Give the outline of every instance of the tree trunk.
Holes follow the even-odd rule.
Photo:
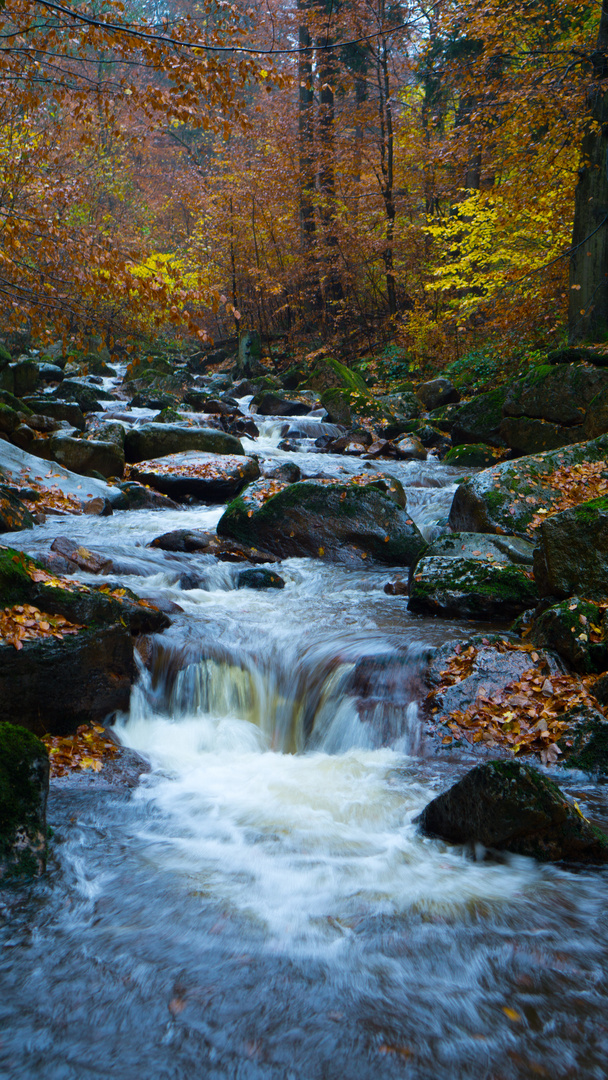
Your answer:
[[[338,243],[335,228],[336,220],[335,165],[335,125],[334,86],[337,75],[336,52],[328,47],[333,44],[331,36],[325,35],[317,39],[320,87],[319,130],[320,155],[319,170],[319,185],[321,197],[321,212],[324,234],[324,258],[326,263],[323,290],[329,313],[333,304],[343,299],[342,285],[336,262]],[[321,4],[321,10],[325,13],[325,5]],[[329,23],[330,9],[327,15]]]
[[[298,54],[298,72],[299,90],[298,109],[299,177],[299,202],[300,234],[302,251],[305,257],[309,254],[314,244],[315,230],[314,203],[315,183],[314,164],[313,85],[312,42],[308,25],[303,20],[299,28],[299,48],[305,51]],[[298,0],[298,10],[303,13],[309,8],[306,0]]]
[[[593,82],[590,92],[591,117],[582,145],[582,158],[575,195],[575,206],[570,273],[569,307],[568,322],[570,343],[575,344],[583,340],[593,343],[606,341],[608,333],[608,90],[604,88],[608,73],[608,0],[603,0],[596,51],[593,55]]]

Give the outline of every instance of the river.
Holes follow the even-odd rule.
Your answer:
[[[102,774],[53,780],[48,813],[54,833],[47,877],[27,888],[0,892],[0,1075],[15,1080],[194,1080],[376,1080],[382,1078],[501,1080],[538,1077],[604,1080],[608,1049],[606,871],[575,872],[512,856],[499,863],[475,861],[459,850],[418,836],[413,820],[428,800],[472,763],[444,760],[426,743],[420,722],[421,676],[431,648],[464,636],[470,627],[408,615],[405,598],[383,592],[395,570],[352,570],[297,558],[276,565],[287,586],[263,592],[234,588],[240,567],[202,555],[178,555],[145,546],[155,537],[174,528],[213,528],[223,508],[193,506],[176,511],[114,513],[110,518],[54,518],[9,540],[35,555],[62,533],[112,557],[117,570],[110,578],[150,599],[172,600],[184,610],[155,644],[132,696],[130,713],[116,721],[120,741],[148,763],[119,782]],[[410,514],[429,536],[447,513],[458,474],[438,463],[378,463],[311,452],[320,420],[300,417],[297,450],[278,450],[285,421],[263,420],[259,440],[242,440],[268,464],[295,459],[305,475],[333,475],[383,468],[403,481]],[[605,789],[575,775],[566,786],[599,818],[606,818]],[[133,410],[134,421],[146,420],[146,410]]]

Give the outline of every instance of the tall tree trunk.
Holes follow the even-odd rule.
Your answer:
[[[387,40],[383,38],[380,45],[379,62],[379,87],[380,139],[382,183],[382,194],[385,206],[386,222],[386,239],[384,251],[385,272],[389,315],[394,316],[397,310],[396,283],[394,271],[394,241],[396,212],[394,198],[394,135],[392,109],[390,93],[390,76],[388,62],[388,49]]]
[[[575,195],[575,208],[571,257],[568,325],[570,343],[575,344],[583,340],[591,342],[606,342],[608,333],[608,92],[605,81],[608,76],[608,0],[603,0],[596,50],[593,56],[593,82],[590,92],[591,117],[582,144],[582,158]]]
[[[313,102],[314,98],[313,80],[312,45],[309,27],[304,20],[304,14],[308,9],[307,0],[298,0],[298,10],[302,15],[302,21],[299,27],[299,48],[303,51],[298,54],[298,77],[299,87],[298,110],[299,180],[299,207],[301,247],[304,257],[308,257],[314,245],[315,231],[314,199],[315,191]]]
[[[328,29],[317,41],[320,86],[319,127],[319,184],[321,199],[321,213],[324,235],[324,258],[326,263],[323,290],[328,310],[343,298],[342,285],[337,266],[337,254],[338,242],[336,233],[335,150],[335,93],[334,88],[337,75],[337,59],[335,50],[327,47],[334,43],[329,33],[329,22],[333,6],[333,2],[327,13]],[[321,4],[321,12],[325,14],[325,4]]]

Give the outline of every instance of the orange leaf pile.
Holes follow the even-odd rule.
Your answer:
[[[28,641],[54,637],[60,639],[69,634],[74,634],[83,628],[79,625],[72,623],[60,615],[50,615],[31,605],[25,604],[3,609],[0,613],[0,644],[13,645],[15,649],[20,650],[24,641]]]
[[[105,733],[105,729],[97,725],[81,725],[74,735],[64,737],[47,735],[42,740],[48,748],[52,778],[66,775],[70,770],[91,770],[98,773],[103,767],[104,761],[111,759],[118,753],[118,747]]]
[[[443,743],[449,745],[456,739],[466,739],[470,744],[483,743],[490,747],[501,747],[515,754],[538,753],[545,764],[556,760],[561,753],[557,743],[570,729],[563,715],[578,705],[602,711],[598,702],[578,676],[569,674],[547,676],[534,667],[529,667],[517,680],[513,680],[494,693],[486,693],[481,685],[474,700],[465,711],[455,710],[443,715],[438,707],[434,709],[434,720],[450,733],[444,735]],[[441,685],[428,695],[429,703],[435,704],[442,690],[465,679],[471,674],[478,651],[473,645],[451,658],[446,670],[441,673]],[[533,661],[538,660],[538,655],[532,647],[500,642],[499,651],[529,652]]]
[[[539,482],[545,487],[559,491],[558,498],[552,498],[550,506],[542,508],[535,513],[528,527],[529,531],[537,527],[550,516],[590,500],[608,495],[608,473],[605,460],[561,467],[550,474],[539,478]]]

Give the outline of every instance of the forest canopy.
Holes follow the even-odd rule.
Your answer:
[[[8,0],[0,13],[0,287],[4,300],[4,331],[25,326],[48,337],[100,332],[108,341],[168,332],[206,339],[249,326],[268,334],[322,329],[329,334],[355,325],[389,330],[413,356],[432,363],[453,358],[494,333],[509,348],[523,339],[540,347],[563,335],[569,301],[578,284],[568,280],[577,182],[585,143],[600,126],[592,84],[603,77],[596,64],[600,7],[571,0],[520,2],[462,0],[353,4],[331,0],[298,0],[297,4],[172,0],[166,5],[113,1],[74,5],[38,0]]]

